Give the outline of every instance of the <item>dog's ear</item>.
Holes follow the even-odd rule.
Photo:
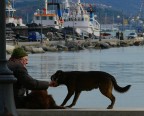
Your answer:
[[[58,70],[57,73],[62,73],[63,71],[62,70]]]
[[[62,75],[63,71],[61,70],[59,70],[56,72],[58,77],[60,77]]]
[[[56,80],[56,78],[59,78],[62,74],[63,71],[62,70],[58,70],[55,74],[51,76],[51,80]]]

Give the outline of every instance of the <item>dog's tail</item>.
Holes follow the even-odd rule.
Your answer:
[[[112,80],[114,87],[114,89],[118,92],[122,93],[126,92],[130,89],[131,85],[128,85],[124,87],[120,87],[117,83],[115,78],[113,76]]]

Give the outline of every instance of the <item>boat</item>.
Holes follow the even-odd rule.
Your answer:
[[[60,3],[56,2],[58,1],[53,1],[49,2],[46,0],[45,1],[45,7],[41,10],[37,9],[35,13],[34,14],[32,23],[34,23],[38,25],[42,25],[44,28],[44,26],[47,27],[53,27],[57,29],[60,29],[61,28],[63,23],[61,10],[60,9]],[[53,6],[51,5],[55,5],[57,6],[57,10],[53,9],[52,10],[48,9],[49,6]]]
[[[84,33],[88,33],[94,35],[98,37],[100,36],[100,25],[96,19],[96,14],[95,16],[91,6],[90,11],[85,10],[83,6],[80,1],[81,0],[77,0],[77,3],[71,3],[67,0],[65,0],[65,6],[63,14],[64,24],[63,22],[63,27],[71,27],[76,29],[79,34],[83,35]]]
[[[7,2],[5,11],[6,15],[6,25],[11,27],[22,26],[26,26],[23,22],[22,18],[20,17],[16,18],[15,15],[16,9],[12,7],[11,1],[9,0],[7,1],[9,2]]]

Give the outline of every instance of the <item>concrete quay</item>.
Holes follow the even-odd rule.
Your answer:
[[[144,108],[129,108],[131,109],[126,108],[122,108],[120,109],[109,109],[111,110],[107,109],[17,109],[18,116],[144,116]]]

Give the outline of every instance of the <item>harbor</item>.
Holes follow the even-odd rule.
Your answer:
[[[124,25],[112,24],[100,24],[94,11],[92,5],[88,6],[89,10],[84,9],[83,5],[80,0],[77,0],[76,4],[67,0],[65,0],[62,4],[61,2],[60,4],[58,0],[53,1],[49,1],[45,0],[44,3],[44,9],[41,9],[43,10],[38,9],[33,13],[33,17],[34,17],[31,23],[29,24],[23,24],[23,23],[22,19],[18,19],[14,18],[14,14],[16,11],[16,9],[12,7],[12,4],[9,0],[6,6],[6,12],[7,16],[6,23],[6,38],[8,42],[11,38],[11,41],[18,42],[31,42],[29,43],[36,41],[54,43],[51,41],[65,41],[65,42],[70,40],[77,41],[107,41],[109,38],[109,41],[116,41],[118,42],[114,44],[116,44],[120,43],[119,39],[120,40],[128,41],[129,37],[129,34],[134,33],[137,35],[130,40],[134,42],[135,40],[142,41],[143,37],[143,33],[137,33],[137,31],[131,27],[131,29],[125,29]],[[64,6],[61,10],[61,4]],[[56,8],[54,9],[50,9],[54,7]],[[136,42],[137,44],[142,42]],[[118,37],[117,33],[119,33]]]
[[[32,23],[31,24],[23,25],[21,20],[21,25],[17,24],[11,25],[12,22],[14,18],[13,15],[9,15],[9,17],[12,16],[9,21],[6,22],[8,27],[6,29],[7,49],[7,53],[11,53],[13,48],[17,46],[22,47],[29,53],[43,53],[51,51],[51,52],[68,51],[76,51],[88,49],[106,49],[114,47],[140,46],[144,45],[144,41],[143,34],[136,34],[136,36],[132,37],[129,38],[129,34],[134,33],[136,33],[136,30],[124,30],[122,31],[119,29],[123,27],[119,27],[112,25],[114,24],[109,25],[109,26],[98,23],[96,19],[96,15],[94,15],[94,12],[91,5],[88,12],[83,7],[80,0],[77,1],[77,4],[71,3],[67,0],[65,0],[64,5],[64,10],[63,15],[60,8],[60,4],[58,1],[52,2],[45,0],[44,3],[44,9],[42,10],[37,9],[35,13],[34,11],[34,18]],[[13,9],[10,3],[8,3],[6,12],[8,12],[8,8],[10,8],[9,13],[10,14],[17,11]],[[50,10],[49,7],[50,7],[55,5],[57,10]],[[70,8],[70,4],[72,5]],[[10,42],[9,38],[11,38]]]
[[[143,92],[144,84],[143,86],[144,65],[143,61],[144,51],[144,39],[143,30],[139,31],[138,28],[125,29],[125,23],[109,24],[109,27],[103,24],[98,18],[99,15],[95,14],[94,8],[92,5],[88,5],[86,10],[81,0],[76,0],[76,2],[65,0],[63,2],[59,2],[59,0],[43,0],[43,9],[36,9],[33,13],[33,20],[28,24],[24,24],[22,18],[16,18],[13,13],[17,11],[9,0],[8,0],[5,11],[6,13],[6,33],[4,36],[5,26],[1,24],[2,28],[1,43],[2,48],[1,53],[1,76],[0,80],[2,93],[0,96],[3,99],[0,105],[1,109],[0,115],[7,113],[7,110],[15,116],[64,116],[81,116],[79,115],[88,116],[104,116],[108,115],[113,116],[143,116],[144,111]],[[34,79],[50,81],[51,76],[58,70],[69,71],[104,71],[110,73],[116,78],[118,85],[123,86],[130,84],[131,86],[130,90],[126,93],[118,93],[113,91],[114,96],[117,98],[113,109],[106,109],[110,101],[101,94],[99,90],[83,91],[77,102],[72,108],[61,109],[16,109],[13,97],[12,85],[15,81],[12,73],[2,67],[6,67],[6,61],[9,59],[12,52],[16,47],[22,47],[28,54],[30,63],[27,66],[28,72]],[[67,90],[66,86],[60,86],[55,88],[50,86],[47,90],[48,94],[52,95],[57,105],[60,105],[66,96]],[[66,104],[68,105],[71,103],[72,99]],[[1,7],[6,5],[0,5]],[[6,49],[4,48],[6,43]],[[9,77],[6,80],[5,77]]]
[[[43,10],[37,9],[33,16],[34,16],[33,20],[31,24],[24,25],[21,18],[19,22],[18,19],[14,19],[14,12],[17,12],[16,11],[12,6],[10,1],[8,1],[6,9],[7,18],[6,23],[7,27],[6,30],[6,36],[7,44],[19,45],[22,46],[21,43],[25,44],[26,43],[32,44],[40,42],[41,43],[45,43],[42,45],[45,45],[45,50],[50,51],[48,50],[58,51],[69,50],[67,51],[75,50],[79,50],[87,48],[100,48],[100,49],[113,47],[139,45],[143,45],[143,34],[138,34],[133,38],[129,40],[129,34],[134,33],[136,33],[136,30],[123,30],[122,32],[123,27],[118,25],[110,24],[108,25],[100,24],[96,18],[96,16],[94,13],[92,6],[89,6],[89,10],[87,12],[84,8],[80,0],[77,1],[77,4],[72,3],[67,0],[64,1],[64,9],[63,13],[62,10],[58,1],[53,2],[45,0],[44,3],[44,8]],[[53,9],[49,9],[53,6],[55,6],[56,10]],[[55,43],[59,43],[59,42],[63,44],[53,44]],[[119,33],[119,36],[117,36],[117,33]],[[18,23],[20,24],[16,24],[16,22]]]

